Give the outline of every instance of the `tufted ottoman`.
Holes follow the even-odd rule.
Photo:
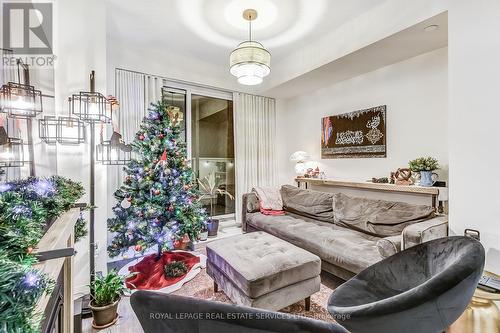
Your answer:
[[[250,306],[270,310],[278,310],[304,299],[306,303],[306,311],[310,306],[310,296],[320,290],[320,284],[321,262],[319,257],[302,249],[264,232],[253,232],[207,243],[207,273],[213,278],[215,293],[219,286],[232,301],[239,305]]]

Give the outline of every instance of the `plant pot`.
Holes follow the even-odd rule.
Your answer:
[[[199,235],[199,240],[202,241],[206,241],[208,237],[208,230],[206,230],[202,231]]]
[[[219,224],[219,220],[215,219],[211,219],[207,224],[208,233],[208,237],[216,237],[218,232]]]
[[[189,250],[190,248],[191,241],[189,237],[190,236],[184,235],[185,236],[181,239],[174,242],[174,249],[177,250]]]
[[[92,301],[89,306],[92,312],[93,320],[92,326],[99,329],[103,328],[108,327],[116,323],[117,317],[117,310],[120,299],[111,304],[104,306],[98,307],[93,305]]]
[[[430,187],[434,185],[438,178],[438,176],[437,174],[432,172],[433,171],[421,171],[420,174],[420,186],[426,187]]]

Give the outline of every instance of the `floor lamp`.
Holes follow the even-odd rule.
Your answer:
[[[105,96],[100,93],[95,91],[95,70],[90,73],[90,91],[83,91],[77,94],[73,94],[69,99],[70,109],[70,113],[85,123],[90,124],[90,165],[89,188],[89,255],[90,277],[90,282],[94,282],[95,268],[95,212],[94,208],[95,204],[95,150],[96,146],[95,141],[95,128],[96,124],[105,124],[111,122],[112,113],[111,112],[111,105]]]

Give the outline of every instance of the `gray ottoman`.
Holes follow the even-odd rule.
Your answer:
[[[219,286],[233,302],[239,305],[255,307],[270,310],[279,310],[304,299],[306,303],[306,311],[310,306],[310,296],[320,290],[321,261],[319,257],[302,249],[264,232],[253,232],[207,243],[207,273],[213,278],[215,293]]]

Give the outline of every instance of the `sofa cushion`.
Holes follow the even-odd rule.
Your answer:
[[[246,208],[247,212],[251,213],[252,212],[258,212],[259,210],[259,202],[258,197],[254,194],[256,193],[250,193],[248,194],[247,195],[247,204]]]
[[[301,215],[311,217],[321,221],[329,222],[333,222],[333,206],[332,208],[333,197],[333,193],[328,193],[310,190],[306,190],[290,185],[285,185],[281,187],[281,193],[284,209],[289,212],[295,213]]]
[[[224,274],[244,293],[251,298],[256,298],[281,288],[318,276],[321,271],[321,260],[317,256],[287,242],[264,232],[254,232],[214,241],[207,244],[207,255],[209,262]]]
[[[285,216],[268,216],[258,213],[253,213],[247,215],[247,223],[253,227],[267,232],[308,251],[317,255],[323,260],[351,272],[356,273],[360,272],[369,266],[383,259],[379,252],[376,244],[379,238],[329,223],[318,221],[287,213]]]
[[[333,207],[334,218],[335,224],[380,237],[394,236],[400,235],[404,228],[408,225],[426,220],[434,217],[434,210],[432,207],[423,205],[415,205],[407,203],[378,200],[365,198],[351,197],[341,193],[334,194]]]
[[[382,238],[377,241],[377,245],[379,253],[385,258],[386,258],[395,254],[401,251],[402,235],[396,235],[398,236],[393,236]]]

